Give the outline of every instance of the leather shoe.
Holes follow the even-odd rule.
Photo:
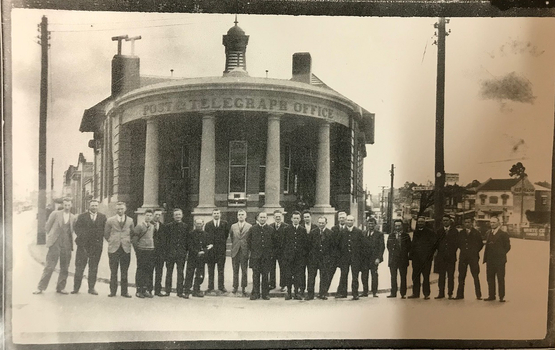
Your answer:
[[[38,289],[34,291],[33,290],[33,294],[37,295],[38,294],[42,294],[43,290]]]
[[[483,297],[479,296],[475,299],[480,300],[482,300],[482,298]]]
[[[392,294],[391,294],[386,297],[388,298],[396,298],[396,295]]]
[[[219,291],[221,291],[223,293],[227,293],[228,292],[226,288],[224,287],[225,288],[220,288]]]
[[[373,293],[373,297],[375,298],[380,297],[376,294],[378,293]]]
[[[124,294],[123,294],[120,296],[127,298],[132,298],[132,296],[128,293]]]
[[[314,298],[314,296],[308,296],[304,299],[307,300],[313,300]]]
[[[346,298],[347,296],[343,294],[336,294],[335,298]]]
[[[285,292],[286,291],[286,287],[281,287],[280,290],[280,292]]]
[[[302,300],[303,299],[301,295],[297,294],[295,294],[294,299],[297,300]]]
[[[327,296],[323,296],[319,299],[324,300],[328,300],[328,297]]]
[[[232,292],[233,294],[237,293],[238,289],[237,288],[233,288]]]
[[[424,299],[424,300],[428,300],[431,298],[429,296],[425,296]]]
[[[214,289],[212,288],[208,288],[205,292],[205,293],[209,293],[214,292]]]
[[[402,295],[401,298],[402,299],[406,299],[406,296]]]
[[[189,298],[189,294],[179,294],[177,295],[179,298],[183,298],[187,299]]]
[[[266,296],[263,296],[262,299],[265,300],[270,300],[270,298],[267,294]]]
[[[452,299],[457,300],[461,300],[465,298],[462,296],[456,296],[456,297]]]
[[[149,291],[145,291],[147,292],[144,292],[144,296],[147,298],[153,298],[153,296]]]
[[[98,292],[94,289],[92,289],[88,291],[89,294],[94,295],[98,295]]]
[[[161,297],[166,297],[170,295],[166,293],[156,292],[158,293],[155,293],[156,296]]]
[[[80,292],[76,290],[74,290],[69,293],[71,294],[77,294]]]
[[[250,297],[250,300],[256,300],[260,298],[256,295],[256,294],[252,294]]]
[[[414,299],[419,298],[419,295],[413,295],[415,294],[408,296],[408,299]]]
[[[495,299],[495,297],[489,297],[485,299],[482,300],[487,301],[494,301]]]
[[[110,297],[114,297],[117,295],[115,293],[111,293],[107,296]]]
[[[285,296],[285,300],[291,300],[292,298],[291,294],[290,293]]]
[[[359,296],[362,297],[368,297],[369,294],[367,293],[363,293]]]
[[[65,295],[69,294],[67,291],[63,290],[57,290],[57,293]]]
[[[358,295],[354,295],[352,298],[352,300],[359,300],[359,296]]]
[[[137,292],[136,295],[136,297],[141,298],[145,298],[145,295],[141,292]]]
[[[204,295],[202,292],[198,291],[192,293],[193,297],[197,297],[201,298],[205,296]]]
[[[448,298],[448,300],[452,300],[453,299],[452,295],[449,295]]]
[[[434,298],[436,299],[442,299],[446,297],[443,295],[439,295]]]
[[[499,302],[505,302],[505,299],[504,298],[500,298]]]

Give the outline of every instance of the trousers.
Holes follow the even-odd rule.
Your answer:
[[[189,259],[187,263],[186,275],[185,280],[185,294],[189,294],[192,286],[194,292],[200,292],[200,285],[204,282],[205,264],[205,260],[200,258],[194,259]],[[194,276],[194,281],[192,280]]]
[[[183,294],[184,283],[184,279],[185,257],[183,256],[179,256],[177,257],[171,257],[167,259],[166,264],[166,273],[165,290],[167,294],[170,294],[172,289],[172,284],[173,272],[174,266],[177,266],[177,284],[176,288],[177,290],[177,294],[179,295]]]
[[[37,288],[41,290],[46,290],[53,272],[59,260],[60,266],[60,272],[58,278],[56,289],[58,291],[65,289],[68,273],[68,269],[71,258],[71,248],[64,244],[65,243],[59,238],[48,250],[46,257],[46,264]]]
[[[496,285],[495,281],[497,277],[497,280],[499,291],[499,296],[502,300],[505,296],[505,263],[486,263],[486,274],[488,286],[489,298],[495,298],[496,294]]]
[[[241,269],[241,287],[246,289],[247,284],[248,262],[248,254],[239,251],[235,257],[232,257],[233,275],[233,289],[237,289],[239,285],[239,269]]]
[[[377,293],[378,289],[378,266],[371,262],[367,267],[363,268],[361,272],[361,276],[363,288],[363,293],[368,295],[369,289],[369,279],[371,275],[371,290],[373,294]]]
[[[413,295],[420,296],[420,290],[422,285],[422,292],[425,297],[430,295],[430,282],[429,280],[432,266],[432,262],[428,260],[417,260],[413,259],[412,261],[413,273],[412,271],[413,289]],[[422,280],[420,279],[422,275]]]
[[[147,291],[152,292],[153,286],[154,259],[154,251],[145,249],[137,249],[136,252],[137,261],[136,280],[137,292],[143,292]]]
[[[464,298],[465,281],[467,273],[468,267],[470,267],[470,271],[472,275],[474,281],[475,293],[477,298],[481,298],[481,289],[479,277],[480,268],[479,267],[479,260],[474,260],[470,261],[460,259],[458,267],[458,280],[457,297]]]
[[[216,265],[217,265],[218,281],[218,289],[224,289],[224,276],[226,257],[224,252],[224,255],[216,257],[215,261],[207,263],[208,269],[208,289],[214,289],[214,282],[215,278],[214,274]]]
[[[77,248],[75,262],[75,269],[74,284],[73,291],[79,291],[80,289],[83,277],[84,271],[88,263],[88,289],[92,291],[95,287],[97,277],[98,267],[100,259],[102,252],[102,246],[99,247],[78,245]]]
[[[111,271],[110,284],[110,290],[111,294],[115,294],[117,292],[118,278],[118,268],[120,269],[121,281],[121,294],[124,295],[128,293],[128,270],[130,262],[130,253],[126,253],[121,246],[113,253],[108,253],[109,259],[109,266]]]
[[[391,282],[391,295],[397,295],[398,287],[398,283],[397,276],[399,273],[400,281],[400,295],[405,297],[407,290],[407,266],[390,266]]]

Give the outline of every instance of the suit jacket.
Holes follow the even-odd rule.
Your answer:
[[[247,244],[250,255],[249,264],[251,268],[257,268],[269,270],[273,256],[273,244],[274,228],[269,225],[259,226],[261,225],[257,224],[252,226],[247,235]]]
[[[131,238],[132,244],[136,252],[137,249],[142,250],[154,250],[154,242],[153,238],[154,232],[154,226],[149,223],[148,228],[145,222],[143,222],[134,227],[134,228],[131,232]]]
[[[214,243],[210,241],[208,233],[203,230],[194,230],[190,231],[187,237],[188,258],[187,259],[188,263],[194,261],[205,260],[208,252],[207,246]],[[200,252],[204,252],[204,255],[199,255]],[[212,247],[210,250],[214,248]]]
[[[251,224],[245,221],[244,224],[243,229],[241,230],[238,222],[233,224],[230,229],[229,234],[231,238],[232,245],[231,250],[231,257],[234,258],[241,249],[243,255],[248,255],[248,250],[247,241],[248,231],[252,228]]]
[[[213,220],[206,223],[204,229],[205,232],[207,232],[213,242],[214,246],[209,252],[206,258],[208,262],[214,262],[216,258],[220,257],[225,257],[226,253],[226,245],[229,235],[230,225],[225,221],[220,219],[218,228],[216,228]]]
[[[395,233],[390,233],[387,241],[387,248],[389,252],[389,256],[388,267],[408,267],[409,263],[409,255],[412,248],[412,244],[410,236],[407,233],[402,232],[399,240]]]
[[[86,212],[81,214],[77,217],[74,228],[76,236],[75,242],[77,246],[82,246],[88,249],[96,249],[101,251],[103,247],[104,230],[107,218],[104,214],[97,212],[95,222],[91,220],[90,212]]]
[[[411,244],[411,248],[409,256],[411,260],[419,262],[431,261],[435,248],[436,240],[436,236],[433,231],[426,227],[421,230],[417,229],[413,232],[413,236]]]
[[[361,260],[362,246],[362,241],[363,235],[361,230],[357,227],[353,226],[352,230],[345,229],[342,233],[340,239],[340,249],[341,255],[340,260],[342,265],[348,265],[350,260],[352,264],[359,264],[360,267]]]
[[[468,234],[465,228],[458,235],[458,247],[460,250],[459,257],[459,261],[474,262],[478,263],[479,259],[479,253],[483,247],[483,244],[480,232],[476,229],[472,228]]]
[[[339,225],[336,225],[331,228],[333,240],[332,254],[332,258],[335,262],[336,266],[339,266],[340,258],[341,254],[340,247],[340,240],[342,233],[345,231],[346,225],[342,230]]]
[[[285,232],[286,232],[289,226],[288,224],[284,223],[285,222],[280,223],[279,229],[276,229],[276,224],[275,222],[269,225],[274,229],[273,234],[273,245],[274,257],[277,259],[281,260],[283,257],[283,249]]]
[[[155,254],[160,257],[165,258],[167,254],[168,247],[167,236],[167,225],[159,222],[159,227],[157,230],[155,227],[153,237]]]
[[[324,228],[322,234],[320,230],[321,229],[317,228],[308,235],[309,248],[309,252],[308,265],[315,265],[319,263],[323,263],[329,265],[336,262],[333,256],[333,253],[335,242],[336,244],[334,234],[330,229]]]
[[[134,228],[134,223],[132,218],[126,215],[123,217],[125,217],[123,225],[120,225],[117,214],[107,219],[105,226],[104,233],[104,237],[108,242],[108,253],[114,253],[119,249],[120,245],[126,253],[130,253],[131,249],[131,232]]]
[[[457,261],[457,250],[459,247],[458,240],[459,236],[459,232],[455,227],[451,227],[446,232],[443,227],[437,231],[437,238],[438,242],[436,260],[435,264],[448,263],[452,263]]]
[[[311,223],[309,231],[307,228],[307,234],[310,234],[313,230],[318,229],[318,226],[316,224],[312,224]],[[300,226],[303,226],[306,230],[306,226],[303,222],[302,225]]]
[[[362,248],[362,263],[367,264],[373,265],[377,258],[381,263],[383,260],[383,256],[385,249],[384,235],[381,231],[374,230],[370,236],[370,232],[366,231],[363,233]]]
[[[187,225],[182,222],[178,222],[180,223],[174,221],[166,225],[163,232],[166,236],[166,259],[185,259],[187,255],[188,249],[187,245],[188,243],[188,232]]]
[[[494,236],[491,230],[487,231],[487,236],[484,255],[483,262],[490,264],[504,264],[507,260],[506,255],[511,248],[510,241],[508,233],[504,231],[499,228],[496,234]]]
[[[59,237],[63,232],[63,227],[64,223],[63,216],[63,210],[59,210],[51,213],[47,221],[45,226],[47,234],[46,237],[46,247],[50,247],[56,242]],[[69,220],[71,236],[69,240],[71,244],[71,250],[73,250],[73,236],[75,225],[77,218],[73,213],[69,213]]]
[[[285,232],[283,244],[283,259],[290,262],[295,260],[301,264],[306,265],[307,260],[308,248],[308,235],[304,226],[299,225],[296,230],[294,225],[290,225]]]

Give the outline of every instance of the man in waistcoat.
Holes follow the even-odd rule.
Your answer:
[[[137,224],[131,234],[131,240],[134,248],[137,261],[136,272],[136,296],[139,298],[152,298],[152,284],[154,265],[154,225],[152,224],[153,216],[153,212],[151,209],[147,209],[144,214],[145,218],[144,222]]]

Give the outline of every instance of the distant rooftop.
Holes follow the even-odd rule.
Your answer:
[[[479,186],[478,187],[477,189],[481,191],[488,190],[492,191],[493,190],[497,190],[501,191],[506,190],[506,191],[511,190],[512,187],[520,181],[520,179],[516,178],[511,178],[507,179],[490,179]]]

